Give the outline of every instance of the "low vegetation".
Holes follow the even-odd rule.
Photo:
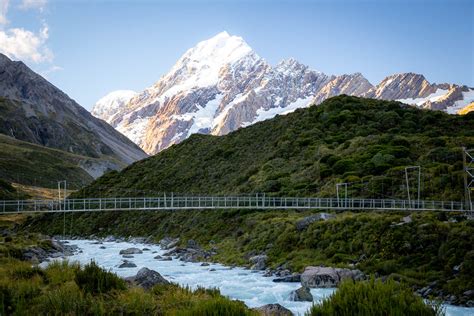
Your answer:
[[[30,262],[22,261],[22,254],[24,250],[33,246],[48,249],[48,241],[37,234],[16,234],[12,233],[0,238],[0,315],[156,315],[255,315],[242,302],[234,301],[222,296],[218,289],[204,289],[200,288],[193,290],[173,284],[167,285],[157,285],[149,291],[140,288],[127,285],[125,281],[113,273],[104,270],[93,262],[81,267],[78,263],[58,262],[53,262],[43,269],[38,267]],[[12,228],[3,222],[2,228]]]
[[[64,315],[178,315],[255,315],[242,302],[234,301],[221,296],[218,290],[211,290],[201,289],[193,290],[175,285],[157,285],[149,291],[134,287],[128,289],[125,282],[114,274],[103,270],[92,263],[83,267],[65,262],[55,262],[42,269],[33,266],[29,263],[11,259],[3,259],[0,268],[0,315],[48,315],[53,314]]]
[[[79,167],[79,162],[83,160],[92,160],[94,159],[75,155],[62,151],[22,141],[0,134],[0,179],[9,182],[13,182],[27,185],[51,188],[57,187],[57,181],[67,179],[69,188],[79,188],[91,182],[93,179],[87,172]]]
[[[409,287],[391,280],[384,282],[372,278],[370,281],[362,282],[345,281],[339,286],[338,291],[334,292],[330,297],[324,300],[321,305],[314,305],[307,314],[309,316],[364,316],[368,315],[375,316],[394,315],[417,316],[440,316],[445,314],[439,305],[430,305],[425,303],[422,298],[414,295]]]

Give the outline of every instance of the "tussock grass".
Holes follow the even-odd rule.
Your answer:
[[[440,304],[435,303],[433,304],[425,303],[421,297],[415,295],[409,287],[401,283],[398,283],[390,279],[383,282],[372,277],[369,281],[357,282],[350,280],[345,281],[341,283],[337,291],[327,298],[320,305],[314,305],[307,314],[309,316],[364,316],[368,315],[375,316],[393,315],[408,316],[441,316],[445,314]]]

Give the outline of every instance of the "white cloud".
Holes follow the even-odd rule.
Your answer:
[[[36,9],[43,10],[47,3],[47,0],[23,0],[20,5],[20,8],[23,9]]]
[[[48,79],[49,75],[56,72],[64,70],[65,69],[59,66],[53,65],[53,66],[45,70],[40,72],[40,73],[44,78]]]
[[[35,63],[48,62],[52,62],[53,58],[53,54],[46,44],[48,37],[48,29],[47,25],[43,25],[43,26],[38,33],[34,33],[28,30],[21,28],[13,28],[5,30],[0,30],[0,52],[13,59],[25,61],[30,61]]]
[[[8,22],[6,15],[7,17],[7,15],[9,3],[9,0],[0,0],[0,24],[7,24]]]

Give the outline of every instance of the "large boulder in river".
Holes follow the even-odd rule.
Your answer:
[[[313,301],[313,297],[311,293],[309,288],[304,286],[300,288],[291,292],[290,295],[290,299],[293,301],[307,301],[311,302]]]
[[[122,264],[119,265],[119,268],[132,268],[137,267],[136,264],[130,261],[126,260],[124,260]]]
[[[127,255],[138,254],[142,254],[142,250],[138,248],[126,248],[128,249],[124,249],[119,252],[120,255]]]
[[[293,314],[291,311],[284,307],[279,304],[268,304],[255,308],[254,309],[254,310],[263,316],[292,316]]]
[[[309,266],[305,268],[305,271],[301,275],[301,284],[306,287],[313,288],[328,288],[337,287],[340,282],[346,279],[359,280],[363,280],[366,276],[359,270],[355,270],[339,268],[327,267],[319,267]]]
[[[249,257],[249,262],[252,264],[251,269],[254,270],[265,270],[266,266],[266,262],[268,258],[266,255],[258,255],[250,258]]]
[[[143,267],[145,268],[140,269],[136,275],[132,277],[126,278],[127,281],[139,286],[143,287],[145,289],[150,289],[154,286],[158,284],[170,284],[166,279],[161,276],[161,274],[156,271],[148,269],[149,268]]]

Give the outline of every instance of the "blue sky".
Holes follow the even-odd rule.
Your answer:
[[[398,0],[274,1],[241,1],[223,0],[219,1],[179,0],[172,1],[118,0],[87,1],[83,0],[0,0],[0,50],[17,59],[22,59],[31,67],[42,74],[85,107],[89,109],[96,100],[111,91],[122,89],[142,90],[156,81],[167,72],[182,54],[197,43],[225,30],[234,35],[242,36],[259,55],[274,65],[283,58],[293,57],[315,69],[331,74],[362,72],[374,85],[391,73],[411,71],[424,74],[430,82],[447,82],[474,86],[474,0],[425,1],[419,0]]]

